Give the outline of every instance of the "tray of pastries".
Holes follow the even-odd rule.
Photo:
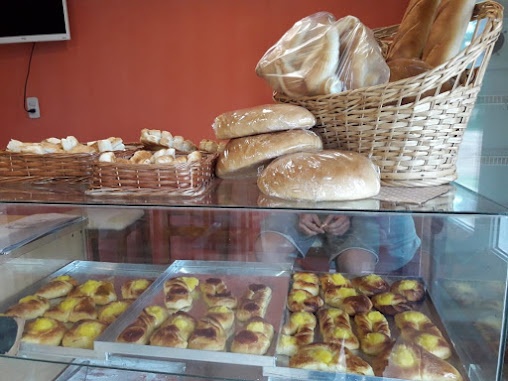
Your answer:
[[[14,316],[25,319],[25,324],[19,354],[34,357],[38,355],[64,357],[104,357],[105,354],[94,350],[94,340],[103,333],[106,328],[125,312],[130,305],[147,290],[147,289],[168,266],[105,263],[85,261],[74,261],[55,272],[3,301],[0,305],[0,312],[8,316]]]
[[[360,276],[336,273],[293,272],[290,284],[283,324],[277,347],[277,367],[264,367],[264,375],[275,379],[335,379],[335,373],[355,374],[365,379],[378,377],[399,378],[411,380],[465,380],[466,377],[441,321],[427,292],[422,279],[413,277],[391,277],[372,274]]]
[[[281,326],[290,277],[289,264],[278,265],[258,263],[201,261],[175,261],[144,295],[132,304],[128,312],[107,329],[95,345],[102,351],[121,355],[160,359],[177,359],[240,364],[258,366],[275,366],[276,336]]]

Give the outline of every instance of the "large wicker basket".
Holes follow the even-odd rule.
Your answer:
[[[383,85],[346,91],[334,95],[293,98],[275,92],[274,97],[275,102],[295,104],[306,108],[316,116],[317,123],[314,129],[322,138],[325,149],[338,149],[356,151],[369,157],[380,167],[382,184],[388,186],[430,186],[444,184],[456,179],[456,163],[459,146],[475,103],[492,50],[502,28],[503,7],[496,2],[488,1],[476,5],[472,19],[477,21],[471,43],[455,57],[430,71],[414,77]],[[375,35],[386,55],[398,25],[375,30]],[[451,90],[441,93],[441,87],[453,83]]]

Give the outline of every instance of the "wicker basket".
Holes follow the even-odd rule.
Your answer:
[[[0,152],[0,183],[23,182],[38,183],[63,180],[70,182],[78,182],[86,180],[90,178],[94,161],[98,158],[99,154],[95,153],[91,154],[87,153],[73,153],[35,154],[4,152]]]
[[[322,138],[325,149],[338,149],[355,151],[368,156],[380,167],[382,186],[430,186],[444,184],[456,179],[456,163],[459,146],[475,103],[491,53],[502,27],[503,7],[496,2],[488,1],[476,5],[472,20],[485,20],[477,23],[471,43],[455,57],[430,71],[414,77],[383,85],[346,91],[332,95],[294,98],[275,93],[273,98],[277,102],[295,104],[306,108],[316,116],[317,123],[314,129]],[[375,35],[386,55],[398,26],[393,26],[375,30]],[[442,85],[453,83],[451,90],[440,93]]]
[[[151,195],[174,196],[198,196],[206,192],[211,186],[215,177],[214,171],[217,154],[202,153],[203,157],[200,161],[173,165],[163,164],[153,164],[147,165],[124,163],[114,163],[96,162],[93,167],[93,171],[90,188],[86,193],[90,195],[115,195],[140,196]]]

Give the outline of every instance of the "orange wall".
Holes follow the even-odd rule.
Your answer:
[[[68,0],[72,40],[63,42],[45,42],[36,44],[27,96],[38,96],[41,109],[41,119],[29,119],[22,107],[24,83],[31,44],[0,45],[0,147],[4,147],[10,137],[26,141],[39,141],[50,136],[64,137],[71,134],[84,141],[110,136],[121,136],[126,141],[136,141],[142,128],[165,129],[198,142],[203,138],[213,138],[213,132],[210,126],[215,116],[225,111],[263,103],[271,102],[271,89],[253,73],[255,65],[266,50],[297,20],[316,11],[327,10],[340,17],[350,14],[356,15],[371,28],[399,23],[408,0],[177,0]]]

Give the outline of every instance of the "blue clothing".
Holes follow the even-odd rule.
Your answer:
[[[321,239],[330,257],[330,261],[335,259],[346,250],[356,248],[371,252],[378,262],[380,249],[387,253],[389,260],[385,267],[389,272],[402,267],[411,261],[421,243],[420,239],[416,233],[414,222],[411,216],[402,214],[377,216],[352,216],[350,220],[351,225],[348,231],[342,236],[336,236],[329,234],[323,234],[308,236],[300,231],[298,227],[299,219],[299,214],[279,212],[281,213],[272,213],[269,217],[262,221],[261,232],[271,232],[281,235],[295,246],[300,256],[304,257],[317,239]]]

